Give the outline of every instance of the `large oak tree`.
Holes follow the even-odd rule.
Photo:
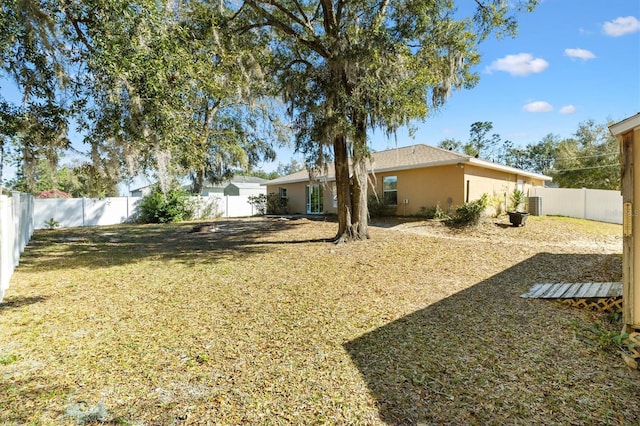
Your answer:
[[[511,12],[534,9],[535,1],[522,1],[514,8],[502,0],[470,1],[432,0],[245,0],[236,14],[242,18],[238,31],[265,31],[271,36],[276,74],[296,125],[297,147],[319,166],[334,159],[338,205],[338,230],[335,241],[368,239],[367,183],[368,131],[377,128],[390,133],[416,119],[424,119],[430,112],[443,104],[452,89],[473,87],[479,78],[472,68],[479,62],[478,43],[492,33],[514,35],[517,23]]]

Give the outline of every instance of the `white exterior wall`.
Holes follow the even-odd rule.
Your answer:
[[[553,215],[573,217],[605,222],[621,224],[623,215],[622,208],[622,196],[619,191],[609,190],[561,188],[549,188],[535,187],[530,190],[529,196],[534,196],[541,197],[542,201],[542,214],[547,215]]]

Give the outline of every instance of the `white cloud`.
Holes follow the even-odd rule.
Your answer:
[[[559,113],[562,114],[571,114],[575,113],[576,109],[575,106],[571,105],[567,105],[560,108]]]
[[[514,55],[508,55],[493,62],[486,69],[487,72],[500,71],[508,72],[509,74],[519,76],[525,76],[534,73],[538,73],[543,71],[549,66],[548,62],[540,58],[534,58],[530,53],[521,53]]]
[[[595,54],[588,50],[577,48],[576,49],[566,48],[564,52],[566,56],[568,56],[571,58],[586,60],[592,59],[596,58]]]
[[[543,101],[536,101],[523,105],[523,109],[528,112],[535,112],[533,113],[542,112],[548,112],[553,110],[553,109],[552,105],[547,102]]]
[[[612,21],[608,21],[604,23],[603,28],[603,32],[607,35],[611,36],[616,37],[632,33],[640,30],[640,21],[636,17],[632,16],[628,16],[626,17],[618,17]]]

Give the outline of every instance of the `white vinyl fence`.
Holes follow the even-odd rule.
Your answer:
[[[14,192],[11,197],[0,195],[0,302],[2,301],[5,292],[9,285],[10,279],[19,261],[21,254],[28,243],[34,231],[33,214],[34,200],[33,196]]]
[[[553,215],[573,217],[611,223],[622,224],[623,214],[623,205],[621,191],[608,190],[559,188],[549,188],[535,187],[530,190],[529,197],[541,197],[541,214],[546,215]]]
[[[137,206],[141,199],[140,197],[112,197],[103,199],[83,198],[35,199],[34,222],[36,229],[48,228],[48,224],[58,224],[62,227],[93,226],[110,225],[133,221],[135,217]],[[249,202],[249,196],[234,196],[213,195],[202,197],[189,197],[195,208],[195,219],[208,219],[220,217],[228,218],[252,216],[258,213]]]

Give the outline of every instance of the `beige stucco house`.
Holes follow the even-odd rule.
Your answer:
[[[544,175],[533,173],[431,146],[421,144],[373,153],[369,162],[369,194],[374,193],[389,206],[394,207],[396,215],[415,215],[420,213],[423,208],[428,209],[438,206],[449,212],[465,202],[480,198],[485,193],[490,196],[500,197],[508,203],[508,195],[517,187],[527,194],[530,187],[541,186],[552,178]],[[311,178],[309,172],[305,170],[267,182],[267,194],[273,193],[282,199],[286,199],[288,213],[296,214],[314,214],[335,213],[337,209],[334,168],[331,163],[325,172],[317,174]]]

